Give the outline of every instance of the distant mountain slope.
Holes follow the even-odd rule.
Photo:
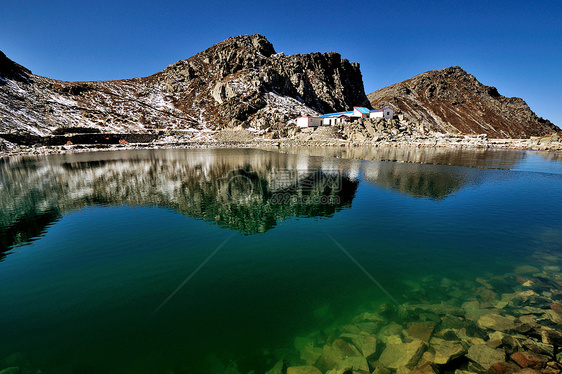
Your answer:
[[[400,111],[411,121],[423,124],[434,131],[446,133],[485,134],[494,138],[527,138],[531,136],[539,136],[561,130],[549,121],[538,117],[521,98],[510,98],[500,95],[495,87],[486,86],[480,83],[474,76],[469,74],[460,67],[456,66],[440,70],[429,71],[404,81],[376,91],[367,96],[373,107],[388,106]]]
[[[337,53],[294,55],[277,54],[271,44],[265,37],[256,34],[230,38],[186,60],[182,60],[149,77],[123,80],[92,82],[64,82],[34,75],[28,70],[10,60],[0,52],[0,133],[20,132],[47,136],[59,128],[87,127],[106,132],[152,132],[162,130],[213,129],[241,125],[264,129],[299,116],[351,109],[355,105],[369,106],[365,95],[359,64],[341,58]]]

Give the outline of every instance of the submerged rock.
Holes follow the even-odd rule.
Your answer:
[[[505,331],[512,330],[515,326],[515,318],[511,316],[503,316],[496,314],[487,314],[481,316],[478,320],[478,326],[484,329],[490,329],[498,331]]]
[[[524,368],[541,369],[545,368],[548,361],[549,361],[549,357],[535,353],[526,351],[528,352],[516,352],[509,357],[514,361],[520,366]]]
[[[436,326],[436,323],[431,321],[426,321],[424,322],[414,322],[409,324],[407,332],[410,337],[416,338],[427,343],[431,337]]]
[[[287,370],[287,362],[284,360],[280,360],[275,364],[273,368],[266,372],[266,374],[285,374]]]
[[[409,343],[393,344],[388,344],[382,353],[378,361],[382,366],[392,369],[397,369],[400,367],[404,366],[412,370],[420,359],[427,348],[427,344],[420,340],[415,340]]]
[[[515,273],[520,274],[533,274],[538,273],[541,271],[539,269],[533,266],[529,265],[523,265],[516,268],[515,269]]]
[[[505,352],[501,350],[494,349],[485,344],[478,344],[470,347],[466,356],[471,362],[476,370],[482,371],[486,371],[494,364],[500,362],[505,362]]]
[[[467,353],[467,351],[463,345],[459,342],[443,341],[436,350],[434,362],[437,364],[444,365],[453,360]]]
[[[287,370],[287,374],[322,374],[322,372],[317,368],[313,366],[297,366],[293,367],[289,367]]]
[[[361,352],[362,356],[368,359],[375,355],[377,353],[377,349],[378,341],[375,336],[370,335],[350,334],[346,333],[341,335],[340,338],[349,342],[350,342]]]

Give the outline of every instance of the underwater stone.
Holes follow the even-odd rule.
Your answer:
[[[531,274],[538,273],[540,270],[537,268],[533,266],[529,265],[523,265],[516,268],[515,269],[515,273],[520,274]]]
[[[364,357],[348,357],[339,363],[337,369],[349,370],[358,371],[362,371],[369,372],[369,367],[367,361]]]
[[[435,328],[436,323],[429,321],[423,322],[415,322],[408,324],[408,328],[407,332],[409,336],[419,339],[427,343],[431,337]]]
[[[371,374],[391,374],[391,371],[383,367],[379,366],[378,368],[377,366]]]
[[[378,341],[374,336],[363,336],[365,337],[356,338],[352,340],[355,345],[361,352],[363,356],[368,359],[372,357],[377,353],[377,349]]]
[[[476,368],[482,370],[487,370],[494,364],[500,362],[505,362],[505,352],[502,350],[497,350],[490,347],[485,344],[478,344],[470,347],[466,356],[472,363],[476,364]]]
[[[515,318],[511,316],[501,316],[497,314],[487,314],[481,316],[478,320],[478,327],[483,328],[490,329],[498,331],[503,331],[512,330],[515,326]]]
[[[379,359],[379,363],[388,368],[393,369],[397,369],[402,366],[412,369],[420,359],[427,348],[427,344],[419,340],[415,340],[410,343],[394,344],[388,344]]]
[[[436,350],[434,362],[437,364],[443,365],[463,355],[467,352],[463,345],[459,342],[443,341]]]
[[[266,372],[266,374],[285,374],[287,370],[287,362],[284,360],[280,360],[275,364],[273,368]]]
[[[509,357],[514,361],[520,366],[524,368],[529,367],[535,369],[542,369],[546,367],[546,363],[548,362],[549,358],[546,356],[527,351],[528,352],[516,352]]]
[[[287,374],[322,374],[320,370],[317,368],[313,366],[298,366],[294,367],[289,367],[287,370]]]
[[[436,374],[440,372],[430,363],[425,363],[411,371],[410,374]]]
[[[361,354],[355,346],[348,343],[344,340],[340,338],[337,338],[332,344],[332,348],[339,353],[339,356],[346,357],[356,357],[361,356]]]
[[[308,345],[301,351],[300,356],[300,358],[305,361],[308,365],[312,365],[316,363],[322,353],[322,349],[320,348],[309,345]]]
[[[492,365],[489,370],[485,372],[488,374],[506,374],[519,373],[521,372],[521,368],[515,364],[511,362],[504,362],[500,363],[496,363]]]

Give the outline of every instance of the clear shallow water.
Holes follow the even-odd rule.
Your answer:
[[[562,164],[550,154],[492,151],[321,149],[294,149],[282,154],[276,151],[220,149],[97,153],[6,160],[0,166],[0,333],[0,359],[20,351],[32,365],[47,373],[119,373],[220,372],[231,362],[236,362],[241,372],[269,370],[281,353],[291,351],[294,337],[345,320],[367,306],[391,301],[335,243],[330,235],[399,303],[409,302],[407,291],[429,277],[440,283],[443,277],[464,280],[512,271],[515,266],[532,263],[535,250],[560,251],[562,240]]]

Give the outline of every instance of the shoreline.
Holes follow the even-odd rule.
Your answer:
[[[438,138],[434,137],[426,139],[379,141],[354,141],[337,139],[317,140],[271,139],[256,138],[248,141],[228,141],[206,140],[180,141],[157,141],[149,143],[107,144],[81,144],[46,146],[27,146],[10,143],[0,150],[0,159],[22,156],[37,156],[55,154],[63,154],[120,150],[179,149],[218,148],[273,148],[306,147],[351,148],[361,147],[380,148],[415,148],[419,149],[428,148],[460,150],[481,149],[494,149],[562,153],[562,142],[558,141],[543,142],[539,139],[487,139],[475,136],[464,136],[447,135]]]

